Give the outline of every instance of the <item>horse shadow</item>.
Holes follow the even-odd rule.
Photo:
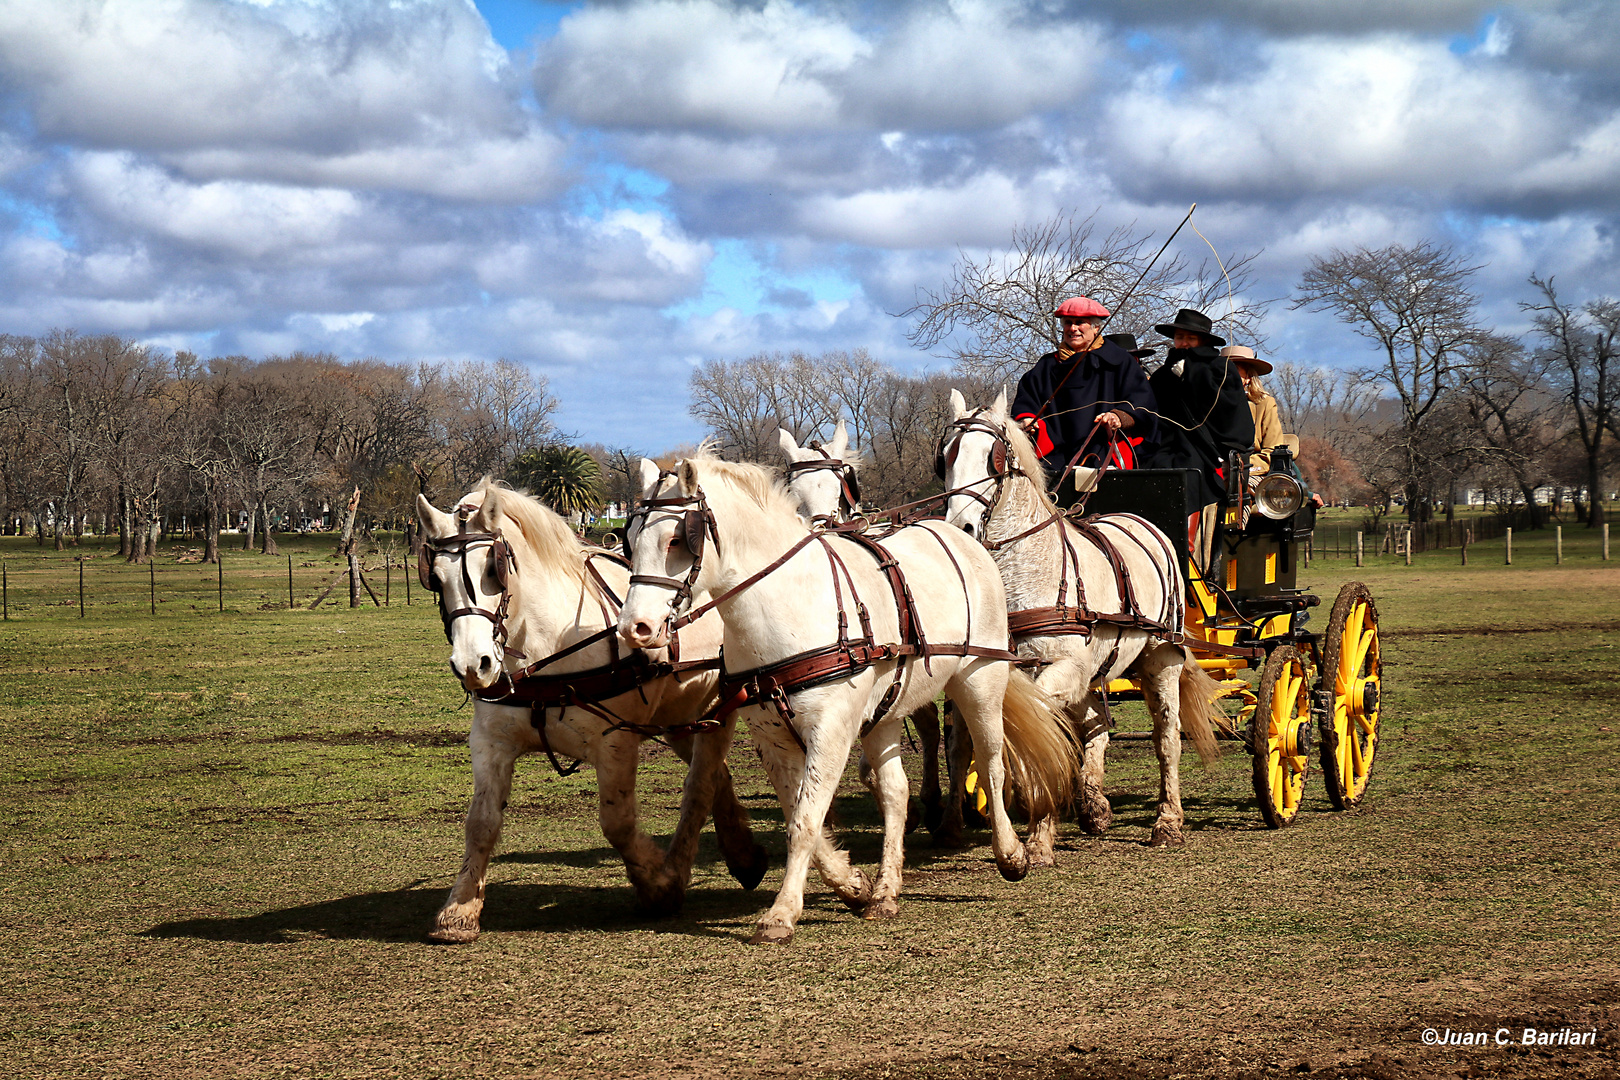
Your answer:
[[[770,906],[771,893],[745,892],[733,884],[695,885],[688,892],[682,913],[658,919],[638,910],[629,885],[595,886],[517,882],[489,884],[480,924],[485,933],[538,933],[619,932],[643,929],[701,937],[746,937],[758,915]],[[423,879],[397,889],[359,894],[237,917],[199,918],[160,923],[141,933],[143,937],[257,944],[282,944],[315,938],[401,943],[422,942],[448,890]]]

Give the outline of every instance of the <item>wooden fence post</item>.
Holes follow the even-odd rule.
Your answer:
[[[1405,543],[1405,565],[1412,566],[1413,541],[1413,533],[1411,529],[1408,529],[1406,534]]]
[[[391,602],[391,556],[385,556],[385,581],[384,606],[390,606]]]
[[[1609,534],[1609,523],[1604,523],[1602,527],[1602,561],[1609,561],[1610,557]]]
[[[9,583],[6,564],[4,560],[0,560],[0,611],[3,615],[4,621],[9,621]]]
[[[293,567],[291,554],[288,557],[288,581],[289,611],[295,607],[293,583]]]
[[[85,618],[84,564],[84,560],[82,555],[77,559],[79,566],[79,601],[80,617]]]
[[[219,611],[223,613],[223,561],[222,554],[217,563],[218,573],[217,584],[218,606]]]
[[[1461,538],[1461,566],[1467,566],[1468,562],[1468,547],[1472,534],[1472,529],[1466,529]]]
[[[1364,533],[1361,531],[1356,531],[1356,566],[1359,568],[1363,566],[1364,552]]]
[[[155,559],[149,561],[149,611],[152,616],[155,616]]]
[[[1505,565],[1512,565],[1512,543],[1513,531],[1512,527],[1506,527],[1505,532]]]
[[[1561,565],[1562,561],[1562,526],[1560,525],[1555,527],[1555,565]]]

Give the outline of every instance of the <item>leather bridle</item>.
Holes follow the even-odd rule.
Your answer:
[[[492,532],[471,532],[466,530],[468,510],[462,506],[457,513],[458,532],[446,537],[424,538],[418,557],[419,579],[424,588],[436,593],[447,642],[451,640],[452,624],[458,618],[476,616],[488,619],[493,625],[494,640],[506,655],[522,658],[523,654],[507,646],[507,619],[511,599],[509,576],[515,565],[514,551],[498,529]],[[488,544],[494,575],[500,590],[500,600],[493,611],[477,606],[478,591],[472,579],[466,556],[469,549]],[[450,609],[434,567],[439,554],[457,555],[461,578],[472,606]]]
[[[983,479],[947,491],[947,495],[961,494],[977,500],[985,507],[985,516],[992,512],[1000,499],[1006,482],[1015,472],[1021,474],[1011,442],[1001,428],[979,417],[982,410],[976,409],[970,413],[951,421],[942,433],[936,449],[935,472],[940,479],[944,479],[959,453],[961,436],[970,431],[978,431],[991,435],[995,441],[987,463],[987,475]],[[993,491],[988,497],[975,488],[989,481],[994,481]]]
[[[669,620],[674,620],[691,600],[693,588],[701,571],[707,538],[712,534],[716,553],[720,550],[718,531],[706,499],[701,490],[694,495],[642,499],[627,518],[624,533],[625,557],[633,559],[633,535],[653,522],[653,513],[663,511],[665,517],[680,520],[674,537],[686,547],[694,559],[684,579],[658,575],[632,573],[628,581],[631,586],[642,584],[671,589]],[[667,470],[660,473],[653,490],[666,478],[677,475]],[[682,508],[678,513],[670,513],[668,508]],[[690,618],[681,621],[679,625],[690,623]]]
[[[797,473],[821,470],[835,471],[838,475],[840,484],[840,507],[846,519],[858,512],[860,503],[860,492],[854,464],[832,457],[821,443],[814,443],[809,447],[819,453],[822,457],[790,462],[786,469],[789,483]],[[839,523],[827,515],[819,515],[811,519],[813,523],[819,523],[830,526]]]

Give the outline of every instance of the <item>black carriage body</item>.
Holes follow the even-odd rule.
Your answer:
[[[1159,469],[1137,469],[1133,470],[1107,470],[1101,476],[1098,486],[1086,502],[1086,514],[1132,513],[1144,518],[1167,535],[1176,554],[1178,571],[1183,581],[1188,581],[1190,560],[1187,523],[1189,516],[1198,510],[1199,473],[1195,470]]]

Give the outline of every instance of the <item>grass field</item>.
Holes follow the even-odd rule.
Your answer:
[[[1183,782],[1192,840],[1178,852],[1146,849],[1157,779],[1147,747],[1115,744],[1108,783],[1117,822],[1104,839],[1065,830],[1057,868],[1006,884],[983,846],[946,852],[913,834],[899,919],[864,924],[813,883],[799,936],[784,950],[744,945],[779,878],[741,892],[707,840],[684,915],[652,924],[637,917],[617,859],[598,834],[591,773],[559,780],[542,759],[521,762],[479,942],[456,949],[421,940],[460,860],[460,815],[470,791],[462,698],[444,670],[445,646],[433,608],[393,606],[285,611],[284,560],[228,552],[227,573],[258,570],[266,584],[218,613],[210,593],[149,615],[134,592],[149,572],[103,559],[93,568],[128,594],[124,605],[20,607],[0,629],[0,812],[6,824],[0,906],[0,974],[6,985],[0,1056],[15,1076],[492,1077],[705,1076],[1084,1077],[1276,1075],[1613,1075],[1620,1058],[1616,808],[1620,795],[1620,568],[1601,562],[1587,530],[1565,528],[1565,564],[1553,566],[1550,536],[1517,536],[1512,568],[1477,546],[1466,569],[1453,550],[1367,565],[1320,557],[1302,577],[1329,602],[1341,582],[1359,576],[1379,599],[1386,661],[1385,730],[1367,801],[1358,812],[1331,814],[1315,775],[1298,825],[1277,833],[1262,828],[1240,751],[1205,772],[1188,756]],[[1425,1047],[1422,1030],[1595,1030],[1596,1047]],[[779,868],[782,819],[744,736],[733,758],[740,792]],[[673,828],[680,774],[668,750],[646,748],[643,809],[657,834]],[[25,565],[42,554],[6,538],[7,569],[58,597],[75,586],[76,563]],[[875,861],[879,837],[868,797],[849,781],[839,812],[857,860]],[[294,561],[337,567],[293,542]]]

